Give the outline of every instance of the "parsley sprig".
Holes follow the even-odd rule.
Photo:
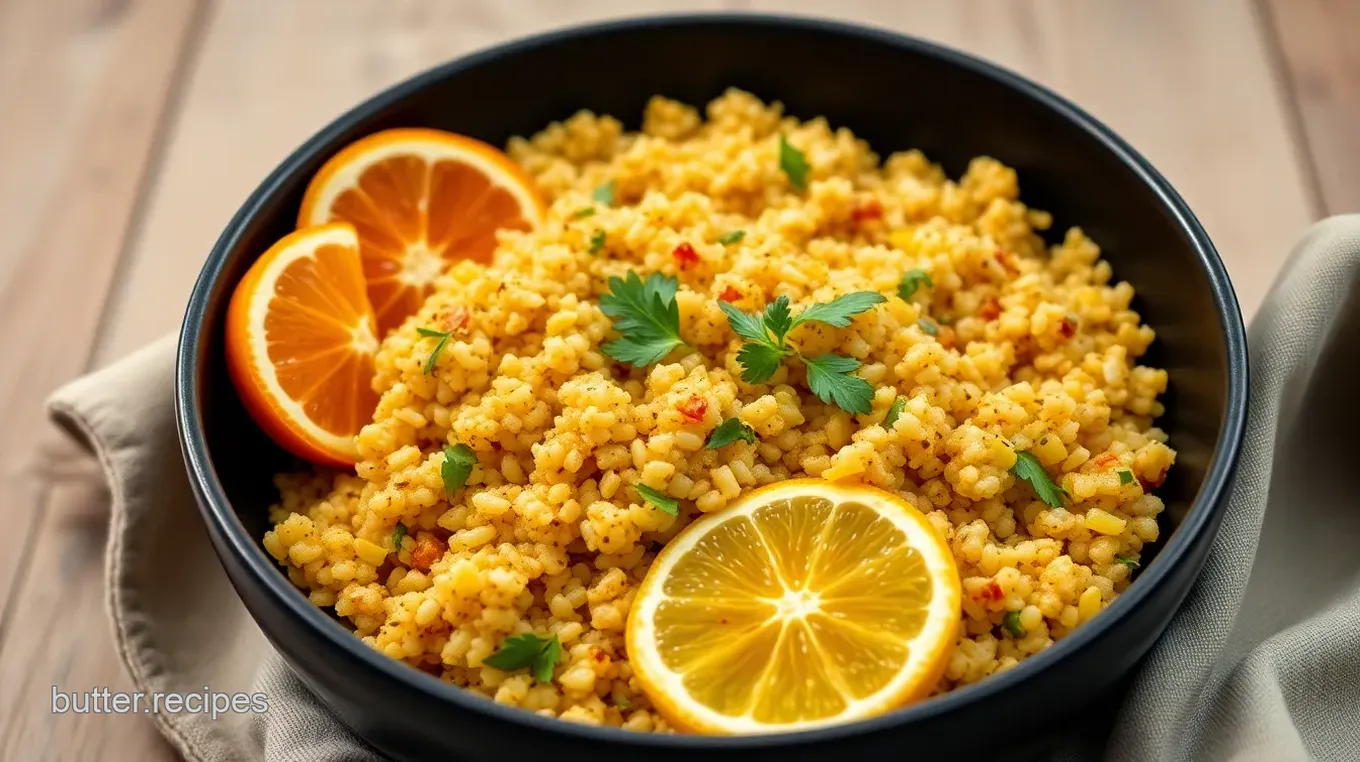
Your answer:
[[[726,419],[711,432],[706,448],[711,450],[715,450],[740,440],[753,445],[757,442],[754,429],[736,417]]]
[[[744,340],[736,358],[742,367],[741,380],[751,384],[763,383],[772,377],[786,357],[799,356],[806,369],[809,389],[824,403],[833,404],[850,413],[863,414],[869,412],[873,391],[868,382],[851,374],[861,366],[860,360],[832,353],[807,358],[786,341],[790,331],[805,323],[821,323],[835,327],[847,327],[855,316],[887,300],[881,294],[866,291],[847,294],[826,303],[814,304],[795,316],[791,313],[789,299],[785,296],[778,297],[759,315],[745,313],[726,302],[719,302],[733,331]]]
[[[445,491],[449,498],[453,498],[465,485],[474,467],[479,463],[474,451],[465,444],[459,443],[445,447],[443,452],[445,457],[441,467],[441,476],[444,483]]]
[[[1027,451],[1016,452],[1017,457],[1016,464],[1011,468],[1016,477],[1029,483],[1037,495],[1043,502],[1051,507],[1057,508],[1062,507],[1067,492],[1051,478],[1042,464],[1035,455]]]
[[[420,336],[435,338],[439,339],[427,359],[423,369],[424,375],[429,375],[433,373],[438,358],[445,348],[452,335],[453,331],[440,331],[428,328],[421,327],[417,327],[417,332]]]
[[[594,189],[592,199],[606,207],[612,206],[615,198],[615,183],[612,179]]]
[[[779,159],[780,167],[787,177],[790,185],[796,190],[801,191],[807,187],[807,176],[811,167],[804,152],[795,147],[790,143],[785,135],[781,134],[779,140]]]
[[[619,339],[606,344],[601,348],[611,359],[640,368],[658,362],[674,349],[686,345],[679,332],[679,309],[674,297],[678,287],[677,279],[653,273],[644,282],[636,272],[629,270],[625,280],[613,275],[608,280],[610,291],[600,297],[599,303],[602,311],[614,320],[613,327],[622,335]]]
[[[738,229],[726,233],[719,238],[719,243],[726,245],[734,244],[743,240],[746,234],[745,230]]]
[[[664,512],[674,516],[678,515],[679,504],[677,500],[666,495],[662,492],[646,485],[640,483],[634,486],[638,492],[646,502],[651,504],[660,509]]]
[[[483,664],[505,671],[512,671],[528,667],[536,681],[545,683],[552,681],[554,668],[562,659],[562,650],[560,642],[555,634],[545,638],[532,633],[525,633],[506,638],[498,650],[483,660]]]
[[[903,397],[899,396],[895,398],[886,414],[881,427],[890,432],[904,410],[907,400]]]
[[[909,301],[920,286],[924,285],[928,288],[933,288],[934,284],[929,274],[922,269],[917,268],[908,271],[901,277],[898,288],[898,296],[905,301]]]

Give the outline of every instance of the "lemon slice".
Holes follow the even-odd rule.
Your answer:
[[[721,513],[700,519],[672,540],[656,558],[634,601],[627,627],[627,650],[636,675],[653,704],[675,727],[699,733],[742,734],[797,731],[873,717],[928,694],[941,676],[956,642],[961,614],[960,578],[950,549],[921,513],[898,495],[870,487],[837,484],[816,478],[781,482],[752,492]]]

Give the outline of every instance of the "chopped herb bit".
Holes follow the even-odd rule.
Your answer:
[[[611,180],[594,189],[592,197],[595,201],[607,207],[614,205],[615,191],[615,182]]]
[[[606,239],[606,233],[602,230],[597,230],[591,235],[589,246],[588,253],[595,256],[604,246]]]
[[[1026,631],[1020,621],[1020,612],[1016,611],[1008,611],[1005,615],[1002,622],[1003,628],[1015,638],[1017,639],[1025,637]]]
[[[429,375],[433,373],[438,358],[446,346],[452,334],[452,331],[438,331],[433,329],[418,327],[416,330],[419,335],[426,337],[438,338],[438,341],[428,357],[424,366],[423,371],[424,375]]]
[[[632,708],[632,702],[625,696],[618,696],[615,701],[615,704],[618,708],[626,710]]]
[[[732,443],[740,440],[752,445],[756,443],[755,430],[736,417],[725,420],[711,432],[707,445],[707,449],[715,450]]]
[[[889,409],[883,421],[882,425],[885,430],[891,430],[905,408],[906,399],[898,395],[894,400]]]
[[[398,522],[395,526],[392,535],[394,546],[397,552],[400,552],[402,548],[402,542],[408,533],[408,528],[402,523]]]
[[[650,503],[664,512],[674,516],[678,515],[679,504],[677,500],[668,496],[663,493],[644,484],[637,484],[636,489],[646,502]]]
[[[1134,480],[1134,475],[1130,470],[1124,469],[1117,471],[1121,485],[1126,485],[1131,484]]]
[[[746,232],[740,229],[738,230],[731,231],[719,237],[719,243],[726,245],[737,243],[744,239]]]
[[[849,413],[862,414],[870,412],[873,389],[867,381],[851,374],[861,366],[861,362],[853,358],[832,354],[825,354],[817,357],[804,359],[809,388],[823,403],[834,404]]]
[[[918,325],[922,331],[931,336],[939,336],[939,327],[932,321],[925,318],[918,319]]]
[[[449,498],[453,498],[465,485],[473,469],[478,463],[477,456],[471,448],[464,444],[460,443],[446,447],[443,452],[445,457],[441,469],[441,476],[443,480],[445,491]]]
[[[849,326],[853,317],[887,301],[885,297],[875,292],[861,291],[842,295],[827,303],[815,304],[802,311],[793,321],[793,328],[805,322],[818,322],[841,328]]]
[[[899,297],[905,301],[909,301],[922,284],[929,288],[933,288],[934,284],[929,274],[917,267],[904,273],[899,283],[898,292]]]
[[[1026,451],[1016,452],[1017,460],[1011,470],[1017,478],[1028,482],[1042,501],[1048,505],[1055,508],[1063,506],[1063,498],[1067,494],[1065,490],[1054,482],[1036,456]]]
[[[526,633],[506,638],[498,650],[483,660],[483,664],[505,671],[512,671],[528,667],[536,681],[545,683],[552,681],[554,668],[561,660],[562,654],[561,644],[556,635],[544,638],[532,633]]]
[[[674,297],[678,287],[678,280],[654,272],[644,283],[636,272],[629,270],[626,280],[611,275],[608,282],[611,291],[601,296],[599,302],[602,311],[614,320],[613,327],[621,334],[621,338],[603,345],[603,350],[610,358],[639,368],[658,362],[676,347],[686,346],[679,333],[679,309]]]
[[[810,167],[805,154],[790,143],[782,133],[779,140],[779,157],[780,169],[787,175],[790,185],[796,190],[805,190],[807,183],[807,177]]]
[[[578,209],[574,214],[575,219],[584,219],[593,216],[596,212],[595,207],[585,207]]]
[[[1116,556],[1116,561],[1119,563],[1124,565],[1133,570],[1140,568],[1140,563],[1138,560],[1126,555],[1121,554]]]

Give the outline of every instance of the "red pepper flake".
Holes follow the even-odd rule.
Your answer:
[[[1059,323],[1058,329],[1060,334],[1065,338],[1070,339],[1076,334],[1076,326],[1069,318],[1063,317]]]
[[[1117,457],[1114,453],[1106,452],[1093,459],[1092,463],[1100,470],[1116,461]]]
[[[470,323],[470,314],[466,307],[462,305],[454,305],[448,312],[442,321],[446,331],[453,333],[465,333]]]
[[[428,573],[435,562],[442,558],[447,548],[444,542],[429,534],[422,534],[417,540],[417,544],[411,555],[411,566],[423,572]]]
[[[871,199],[858,205],[852,210],[851,219],[856,223],[862,223],[866,221],[882,219],[883,213],[883,208],[881,203],[876,199]]]
[[[697,423],[702,421],[706,414],[708,406],[705,400],[697,396],[690,396],[679,404],[677,410],[689,421]]]
[[[742,298],[741,292],[731,285],[728,285],[723,288],[718,297],[719,300],[730,303],[736,302]]]
[[[699,262],[699,256],[691,244],[685,242],[680,244],[673,250],[672,254],[681,269],[685,269]]]
[[[997,581],[991,580],[974,594],[974,598],[980,602],[997,602],[1003,600],[1005,596]]]
[[[729,620],[725,617],[720,619],[720,624],[724,625],[728,624]]]
[[[1001,313],[1001,306],[997,297],[988,297],[979,308],[977,315],[982,319],[989,321],[996,319]]]
[[[1140,483],[1145,491],[1150,491],[1161,487],[1165,480],[1166,476],[1166,471],[1162,469],[1154,479],[1150,480],[1145,480],[1140,477],[1139,479]]]
[[[938,328],[938,333],[936,337],[937,342],[945,349],[950,349],[954,348],[957,339],[955,330],[950,326],[941,324]]]

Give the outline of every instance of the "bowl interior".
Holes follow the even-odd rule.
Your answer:
[[[1242,362],[1241,349],[1229,347],[1241,326],[1228,282],[1207,238],[1155,173],[1115,139],[1084,122],[1069,107],[1021,81],[967,59],[888,34],[745,18],[606,25],[588,31],[540,38],[487,52],[434,70],[378,96],[317,135],[268,179],[220,240],[201,281],[201,314],[192,306],[186,330],[199,332],[195,408],[201,419],[208,460],[264,564],[273,565],[258,546],[275,493],[271,478],[276,471],[301,467],[259,432],[245,413],[224,370],[222,332],[229,293],[248,267],[275,240],[292,229],[303,190],[314,171],[335,151],[358,136],[392,126],[425,126],[457,131],[498,145],[583,109],[614,115],[635,129],[648,97],[658,93],[700,106],[732,85],[784,103],[787,113],[804,118],[824,116],[832,126],[849,128],[881,154],[918,147],[956,178],[975,155],[993,156],[1019,171],[1022,201],[1054,214],[1054,235],[1079,225],[1099,244],[1118,277],[1137,288],[1136,308],[1158,335],[1144,362],[1170,371],[1163,426],[1178,452],[1177,464],[1158,493],[1165,501],[1164,539],[1181,527],[1214,464],[1216,449],[1230,410],[1230,365]]]

